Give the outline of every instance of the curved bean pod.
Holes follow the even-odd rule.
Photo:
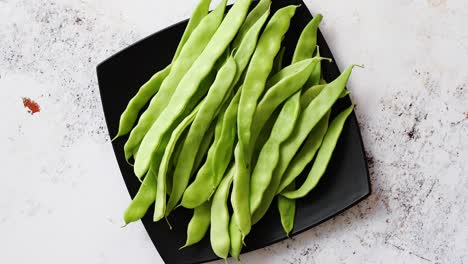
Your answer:
[[[318,25],[322,19],[322,15],[317,15],[303,30],[297,44],[292,61],[293,63],[310,58],[315,50],[317,41],[317,33]],[[277,203],[281,221],[283,228],[288,237],[294,225],[296,202],[295,200],[289,199],[278,195]],[[316,76],[321,77],[321,64],[320,62],[316,64],[308,81]],[[289,99],[297,105],[301,105],[301,92],[298,92]],[[288,187],[293,190],[295,186],[295,182],[293,180]],[[316,57],[320,57],[319,52]]]
[[[272,69],[274,59],[280,48],[283,37],[289,28],[291,19],[295,13],[297,6],[288,6],[277,11],[270,20],[261,36],[248,68],[242,90],[240,101],[238,117],[238,133],[240,148],[246,157],[246,166],[250,167],[250,154],[248,150],[251,142],[251,128],[258,100],[262,93],[265,87],[267,79]],[[240,188],[245,189],[249,186],[240,186],[236,187],[236,177],[234,177],[234,190]],[[247,231],[247,227],[240,229],[245,229],[243,235]],[[242,222],[238,222],[243,226]]]
[[[198,26],[202,20],[208,13],[211,0],[201,0],[195,8],[189,20],[185,30],[182,36],[174,56],[173,61],[175,61],[178,57],[183,47],[189,38],[192,33]]]
[[[273,66],[270,76],[273,76],[279,72],[283,67],[283,63],[285,51],[285,47],[283,46],[280,50],[275,59],[273,63]],[[269,85],[269,79],[267,82],[267,89],[273,85]],[[270,80],[270,77],[269,78]]]
[[[320,14],[317,14],[306,26],[303,30],[297,44],[293,57],[292,62],[297,62],[302,60],[307,59],[312,57],[317,45],[317,35],[318,27],[324,17]]]
[[[260,0],[259,2],[252,10],[247,16],[237,35],[232,44],[233,49],[238,49],[241,45],[241,43],[250,30],[257,22],[269,9],[271,4],[271,0]]]
[[[298,119],[293,133],[288,140],[283,143],[281,147],[281,154],[279,162],[275,170],[274,174],[267,191],[266,191],[259,209],[253,214],[252,219],[253,223],[258,222],[264,215],[268,209],[275,195],[282,178],[290,162],[310,132],[331,108],[341,95],[350,76],[354,65],[349,67],[336,79],[332,82],[326,85],[322,92],[308,105],[300,115]]]
[[[243,244],[242,235],[241,231],[239,229],[235,219],[232,215],[229,227],[230,243],[230,255],[235,259],[239,261],[240,259],[240,255]]]
[[[296,119],[300,111],[300,104],[293,100],[288,100],[284,105],[272,129],[270,137],[261,150],[258,160],[251,177],[250,194],[250,208],[252,212],[256,211],[260,204],[263,196],[272,178],[275,167],[273,164],[277,164],[280,157],[280,145],[290,136],[293,131]]]
[[[194,208],[209,199],[219,184],[223,176],[220,172],[224,173],[232,157],[232,151],[236,136],[236,122],[237,112],[240,95],[240,89],[230,103],[223,116],[218,121],[221,132],[220,131],[215,142],[210,148],[206,162],[199,171],[195,179],[184,192],[181,205],[186,208]],[[223,161],[227,161],[228,164],[224,167]],[[222,169],[218,167],[223,166]]]
[[[251,133],[252,137],[251,142],[255,143],[260,132],[274,111],[279,105],[301,89],[307,80],[315,66],[321,61],[318,59],[313,59],[303,60],[287,67],[280,71],[277,75],[281,75],[283,78],[275,85],[269,89],[258,104],[254,117],[254,121],[252,125],[252,131]],[[301,97],[299,92],[298,99]],[[288,72],[288,75],[284,74]]]
[[[126,108],[122,114],[119,121],[119,129],[117,135],[111,140],[114,140],[129,133],[132,129],[134,125],[138,118],[138,115],[140,111],[148,102],[159,90],[163,81],[169,74],[171,69],[171,65],[167,66],[167,67],[153,75],[146,83],[141,86],[137,93],[129,102]]]
[[[278,188],[277,193],[281,192],[295,180],[304,170],[307,165],[312,161],[314,157],[321,145],[324,137],[327,132],[330,113],[329,111],[313,129],[298,153],[294,157],[287,169],[282,178],[282,182]]]
[[[201,206],[194,209],[194,213],[188,225],[187,230],[187,239],[185,245],[179,249],[182,249],[195,244],[199,242],[203,239],[207,232],[210,225],[211,215],[211,203],[212,202],[208,201]]]
[[[139,90],[135,96],[131,99],[120,118],[118,134],[115,136],[113,140],[121,136],[128,134],[137,120],[140,111],[157,92],[158,92],[163,81],[168,75],[171,69],[171,65],[153,75]],[[208,13],[208,11],[211,0],[201,0],[194,10],[176,50],[173,60],[176,60],[189,37],[197,26],[199,25],[201,21]]]
[[[309,87],[320,84],[322,79],[322,66],[320,62],[319,64],[317,64],[305,86],[305,87]],[[318,46],[317,47],[317,53],[315,57],[320,57],[320,50]]]
[[[212,200],[211,211],[211,219],[210,236],[211,246],[215,254],[220,258],[227,259],[229,253],[230,247],[229,225],[230,217],[227,202],[228,197],[232,182],[233,172],[232,169],[228,174],[222,181],[216,191],[214,195]]]
[[[288,237],[294,226],[295,213],[296,209],[296,205],[295,200],[291,199],[289,199],[281,195],[279,195],[277,199],[278,211],[279,209],[281,223],[285,232]],[[284,190],[294,190],[295,188],[295,183],[294,181]]]
[[[350,76],[354,66],[350,66],[336,79],[332,82],[326,85],[318,95],[303,111],[299,117],[298,124],[294,131],[293,135],[286,141],[282,147],[282,157],[278,166],[278,174],[283,175],[289,163],[310,132],[331,108],[341,95]]]
[[[233,183],[233,187],[231,195],[231,203],[233,210],[233,217],[237,223],[238,227],[242,234],[242,241],[250,232],[252,224],[251,220],[250,199],[250,169],[246,166],[247,162],[244,152],[241,149],[239,143],[238,143],[234,151],[235,163],[234,161],[235,173]]]
[[[202,19],[198,27],[195,28],[182,49],[178,58],[173,62],[171,70],[169,74],[164,80],[158,93],[152,98],[148,107],[145,112],[141,115],[136,127],[132,130],[128,139],[124,147],[125,156],[128,161],[136,152],[136,150],[144,138],[160,115],[167,106],[183,76],[189,71],[190,67],[202,53],[212,37],[217,30],[223,18],[226,4],[226,0],[223,0],[215,10]],[[136,175],[141,177],[144,172]]]
[[[153,221],[156,222],[160,220],[165,216],[166,206],[166,193],[167,185],[166,181],[167,177],[167,172],[170,166],[170,160],[174,153],[174,149],[180,138],[186,129],[193,121],[195,117],[198,112],[200,107],[198,107],[193,110],[191,114],[184,119],[172,133],[169,141],[166,148],[159,168],[157,182],[157,187],[155,207],[153,218]]]
[[[199,168],[209,149],[213,142],[214,135],[215,131],[215,123],[213,123],[208,129],[205,134],[202,140],[197,153],[195,159],[191,175],[196,172]]]
[[[203,79],[207,76],[218,59],[226,49],[235,36],[244,20],[250,4],[252,0],[238,0],[229,11],[216,32],[206,47],[184,76],[177,87],[169,103],[145,136],[141,144],[138,155],[135,160],[134,172],[140,178],[148,169],[152,155],[157,152],[163,137],[175,124]]]
[[[150,169],[147,174],[142,183],[137,193],[124,213],[124,219],[125,225],[140,220],[146,213],[148,209],[155,200],[157,187],[156,176],[155,172]]]
[[[331,123],[327,133],[324,138],[316,159],[308,176],[306,180],[300,188],[294,191],[289,191],[281,194],[285,197],[291,199],[296,199],[301,198],[307,195],[317,184],[325,172],[332,155],[342,131],[345,123],[350,114],[353,112],[354,104],[339,114]]]
[[[266,21],[270,13],[268,8],[264,13],[256,22],[250,29],[243,38],[241,42],[234,55],[234,58],[237,64],[239,70],[237,71],[235,80],[234,84],[237,84],[244,71],[247,67],[254,52],[257,45],[258,37],[262,28]]]
[[[314,85],[306,90],[302,95],[300,101],[301,99],[301,109],[305,109],[310,103],[310,102],[320,94],[325,87],[325,85]]]
[[[201,142],[206,131],[215,117],[222,104],[223,100],[228,92],[236,73],[236,64],[233,58],[229,57],[218,73],[216,79],[205,98],[184,142],[179,159],[177,163],[173,177],[173,186],[167,206],[167,212],[170,212],[177,204],[181,198],[188,184],[193,167],[195,157]]]

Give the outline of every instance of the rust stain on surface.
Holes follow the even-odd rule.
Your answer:
[[[40,108],[39,104],[33,100],[32,100],[29,98],[23,97],[22,99],[24,107],[27,108],[29,113],[33,115],[34,114],[40,112],[41,109]]]

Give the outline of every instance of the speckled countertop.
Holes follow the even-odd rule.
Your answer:
[[[397,0],[393,1],[357,0],[346,1],[330,0],[326,1],[307,1],[309,9],[314,13],[320,12],[326,16],[321,28],[341,68],[352,63],[364,64],[366,69],[355,71],[349,84],[363,134],[372,178],[373,194],[366,201],[329,221],[292,239],[267,248],[243,255],[243,263],[452,263],[457,264],[468,263],[468,2],[464,0]],[[0,136],[2,174],[0,185],[0,263],[163,263],[140,222],[121,229],[121,214],[130,200],[116,163],[103,117],[94,67],[113,53],[150,34],[189,16],[197,0],[155,1],[151,0],[99,0],[0,0],[0,110],[2,117]],[[23,97],[31,98],[41,106],[40,112],[31,115],[23,105]]]

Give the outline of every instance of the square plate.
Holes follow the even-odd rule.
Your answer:
[[[370,184],[365,155],[356,116],[352,115],[346,124],[326,174],[316,188],[306,197],[297,201],[296,221],[291,236],[296,235],[325,221],[356,204],[370,194]],[[128,102],[141,86],[156,72],[169,64],[188,21],[183,21],[150,36],[117,53],[97,66],[97,72],[100,92],[109,134],[113,136],[117,133],[120,116]],[[180,247],[185,243],[187,225],[193,212],[183,208],[177,209],[169,218],[174,230],[169,229],[165,221],[152,223],[152,206],[143,220],[143,224],[162,258],[167,263],[198,263],[218,259],[212,251],[208,235],[199,244],[179,251]],[[266,216],[252,228],[252,232],[246,239],[243,253],[267,246],[286,238],[280,222],[277,207],[273,204]],[[302,29],[313,18],[303,1],[294,0],[292,1],[273,1],[271,13],[288,4],[300,5],[293,19],[289,31],[284,40],[286,49],[285,60],[289,61]],[[113,141],[113,147],[121,172],[131,196],[136,196],[140,183],[133,173],[132,168],[126,163],[123,151],[126,137]],[[331,81],[341,74],[336,63],[323,62],[324,80]],[[321,33],[318,34],[318,43],[322,56],[334,59]],[[334,113],[352,104],[349,99],[339,100],[334,109]]]

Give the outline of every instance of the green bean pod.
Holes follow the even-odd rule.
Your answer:
[[[210,147],[213,143],[214,134],[215,130],[215,123],[214,122],[206,132],[202,140],[197,153],[195,159],[191,175],[193,175],[199,168],[203,160],[207,154]]]
[[[265,87],[267,79],[272,69],[274,59],[279,51],[283,37],[289,28],[291,19],[295,13],[297,6],[288,6],[277,11],[270,20],[261,36],[248,68],[246,75],[240,100],[238,119],[238,132],[240,148],[246,157],[246,166],[250,167],[250,154],[248,150],[251,142],[251,128],[258,100],[262,93]],[[236,187],[236,177],[234,177],[234,189],[240,190],[239,188],[245,189],[249,186],[240,186]],[[240,229],[246,229],[242,231],[247,231],[247,227]]]
[[[328,112],[313,129],[298,153],[294,157],[287,169],[282,178],[282,182],[278,188],[277,193],[281,192],[295,180],[304,170],[307,165],[312,161],[314,157],[321,145],[324,137],[327,131],[328,127],[330,112]]]
[[[241,231],[239,229],[235,219],[232,215],[231,220],[229,225],[230,245],[230,252],[229,252],[232,257],[238,261],[240,260],[240,255],[243,244],[242,235]]]
[[[328,165],[330,161],[335,148],[339,138],[341,134],[345,123],[347,119],[353,111],[354,105],[353,105],[342,112],[332,121],[328,130],[323,140],[322,146],[321,146],[313,165],[311,170],[306,180],[303,184],[299,189],[282,193],[283,196],[290,199],[296,199],[301,198],[307,195],[310,191],[314,189],[325,172]]]
[[[220,258],[227,259],[229,253],[230,247],[229,225],[230,217],[227,202],[228,197],[232,182],[233,172],[232,169],[228,174],[222,181],[216,191],[214,195],[212,200],[211,211],[211,219],[210,236],[211,246],[215,254]]]
[[[341,95],[350,76],[354,66],[350,66],[336,79],[332,82],[326,85],[318,95],[303,111],[299,117],[298,124],[294,131],[293,135],[286,141],[282,147],[282,157],[278,166],[279,170],[278,171],[279,175],[283,175],[289,163],[308,135],[317,124],[328,112]]]
[[[211,0],[200,0],[198,4],[195,8],[189,20],[185,30],[182,36],[174,56],[173,61],[175,61],[178,57],[183,47],[188,40],[193,31],[196,29],[202,20],[208,13]]]
[[[216,32],[206,47],[184,76],[177,87],[169,103],[145,136],[141,144],[138,155],[135,160],[134,172],[139,178],[148,170],[150,161],[154,153],[158,152],[158,148],[163,147],[160,143],[165,134],[173,127],[182,113],[203,79],[207,76],[212,69],[215,63],[227,48],[229,44],[234,38],[246,16],[251,0],[238,0],[229,11]]]
[[[171,70],[169,74],[164,80],[158,93],[152,99],[147,109],[141,116],[136,127],[132,131],[124,147],[125,156],[128,161],[131,156],[135,154],[138,147],[155,122],[167,106],[181,80],[188,71],[192,65],[202,53],[217,30],[223,18],[226,4],[226,0],[223,0],[215,10],[202,19],[198,27],[195,28],[182,49],[178,58],[173,62]],[[136,174],[140,177],[145,173]],[[149,161],[150,157],[144,155]]]
[[[138,118],[138,114],[141,110],[156,93],[158,92],[163,81],[169,74],[172,66],[170,65],[153,75],[139,90],[135,96],[131,99],[120,118],[119,129],[117,134],[114,139],[127,134],[130,132]],[[194,10],[176,50],[173,60],[174,62],[179,55],[181,50],[192,33],[202,20],[208,13],[209,7],[211,0],[201,0]]]
[[[297,62],[312,57],[317,45],[317,35],[318,27],[324,17],[320,14],[317,14],[306,26],[303,30],[297,44],[293,57],[292,62]]]
[[[238,69],[235,80],[234,85],[238,84],[238,82],[248,65],[257,45],[258,38],[262,28],[266,21],[270,13],[270,9],[266,9],[264,13],[249,30],[242,40],[239,47],[235,50],[234,57],[237,64]]]
[[[156,175],[154,171],[150,169],[147,174],[142,183],[137,193],[124,213],[124,219],[125,225],[140,220],[146,213],[148,209],[155,200],[156,195],[157,187]]]
[[[322,20],[322,16],[319,14],[304,28],[299,39],[293,56],[292,63],[310,58],[313,54],[316,47],[318,26]],[[289,234],[293,228],[294,224],[296,204],[295,200],[286,198],[279,195],[277,201],[281,222],[287,236],[289,236]],[[318,82],[310,81],[318,76],[320,81],[321,73],[321,63],[317,63],[309,78],[308,83],[318,84]],[[289,99],[293,101],[298,105],[301,105],[301,92],[298,92]],[[293,190],[295,186],[294,179],[287,188]],[[317,49],[317,58],[321,57],[318,50]]]
[[[325,85],[315,85],[309,88],[305,91],[303,93],[301,96],[301,109],[305,109],[310,103],[310,102],[320,94],[325,87]]]
[[[187,187],[193,167],[195,157],[201,142],[206,131],[216,116],[217,112],[221,108],[224,97],[225,98],[234,79],[236,71],[236,64],[233,58],[229,57],[223,67],[219,70],[216,79],[205,98],[184,142],[184,143],[173,177],[173,186],[167,208],[167,212],[170,212],[178,203]]]
[[[219,184],[232,157],[232,151],[236,136],[236,122],[237,112],[240,95],[240,89],[236,94],[224,113],[218,121],[217,128],[220,130],[215,137],[215,143],[211,146],[205,163],[199,171],[195,179],[184,192],[181,205],[186,208],[194,208],[198,206],[209,199]],[[216,169],[212,169],[216,166],[214,165],[227,160],[226,167]],[[219,174],[222,170],[223,175]]]
[[[273,66],[270,76],[273,76],[279,72],[283,67],[283,63],[285,51],[285,47],[282,47],[276,57],[273,63]],[[273,85],[268,85],[268,80],[267,82],[267,89]],[[270,80],[270,77],[269,78]]]
[[[153,218],[153,221],[156,222],[160,220],[165,216],[166,206],[166,200],[167,178],[168,170],[170,166],[170,160],[174,153],[174,149],[179,141],[181,136],[187,128],[193,121],[195,117],[198,112],[200,107],[196,107],[189,116],[184,119],[172,133],[169,141],[166,148],[159,168],[157,182],[157,187],[155,207]]]
[[[242,241],[250,232],[252,224],[251,220],[250,199],[250,169],[246,166],[247,162],[245,154],[241,149],[239,144],[236,145],[234,152],[235,161],[234,165],[235,169],[235,173],[233,181],[233,187],[231,197],[231,203],[233,210],[233,217],[238,225],[238,227],[242,234]]]
[[[322,66],[320,62],[319,64],[317,64],[310,77],[309,78],[309,79],[305,85],[305,87],[309,87],[320,84],[322,79]],[[320,57],[320,50],[318,46],[317,47],[316,57]]]
[[[238,33],[235,39],[234,39],[232,43],[232,48],[237,49],[241,46],[241,42],[245,39],[245,37],[251,29],[257,22],[269,9],[271,5],[271,0],[260,0],[258,3],[247,16]]]
[[[112,139],[114,140],[129,133],[132,129],[134,125],[138,118],[138,115],[140,111],[148,102],[159,90],[163,81],[169,74],[171,69],[171,65],[167,66],[167,67],[153,75],[146,83],[141,86],[137,93],[129,102],[126,108],[122,114],[120,118],[119,125],[119,129],[117,135]]]
[[[264,194],[271,180],[275,168],[274,164],[277,164],[280,157],[280,146],[291,134],[294,128],[295,122],[300,111],[300,104],[295,102],[294,100],[288,100],[284,105],[275,123],[272,131],[270,137],[261,150],[258,160],[251,177],[250,194],[250,208],[252,212],[255,212],[260,204]]]
[[[293,158],[308,135],[317,124],[326,114],[341,95],[350,76],[354,65],[349,67],[336,79],[332,82],[326,85],[322,92],[308,105],[300,115],[297,121],[294,131],[288,140],[283,143],[281,147],[281,153],[279,162],[276,168],[271,182],[264,196],[261,204],[257,211],[253,214],[252,219],[253,223],[258,222],[264,215],[268,209],[272,201],[281,182],[282,177],[290,162]]]
[[[211,217],[211,202],[207,201],[199,207],[194,209],[194,213],[188,225],[187,230],[187,239],[185,245],[179,249],[182,249],[195,244],[201,241],[204,237],[209,229]]]
[[[278,211],[279,209],[281,223],[283,228],[285,232],[288,237],[294,226],[294,225],[296,206],[295,200],[291,199],[289,199],[281,195],[279,195],[277,199]],[[295,188],[295,183],[294,181],[284,190],[294,190]]]
[[[252,126],[252,143],[256,142],[258,135],[276,108],[283,102],[293,95],[294,93],[299,92],[307,80],[315,66],[322,60],[314,58],[298,62],[287,67],[280,71],[277,75],[281,75],[283,78],[267,91],[258,104],[256,109]]]

